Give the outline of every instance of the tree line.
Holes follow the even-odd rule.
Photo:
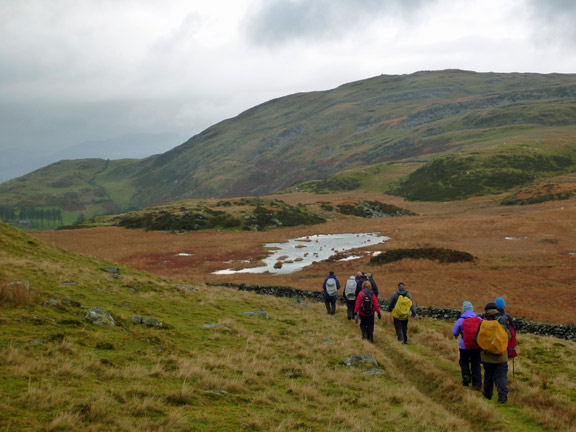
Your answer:
[[[62,213],[60,209],[44,209],[32,207],[24,207],[20,208],[4,206],[0,206],[0,220],[7,223],[22,225],[26,225],[38,227],[53,226],[59,226],[63,225]]]

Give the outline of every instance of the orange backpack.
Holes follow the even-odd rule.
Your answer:
[[[474,340],[482,350],[495,355],[500,355],[507,351],[509,338],[505,328],[496,320],[482,320],[480,323]]]

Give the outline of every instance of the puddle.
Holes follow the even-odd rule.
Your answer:
[[[521,240],[528,239],[528,237],[526,236],[508,236],[504,238],[506,239],[504,240]]]
[[[239,270],[227,269],[213,272],[213,274],[225,275],[241,273],[261,273],[268,272],[276,274],[283,274],[296,272],[313,263],[325,260],[337,253],[342,253],[354,249],[382,243],[391,238],[374,233],[346,233],[342,234],[315,235],[291,239],[285,243],[269,243],[264,246],[271,251],[271,255],[264,259],[265,266],[247,268]],[[358,256],[342,258],[341,260],[345,260],[361,258]],[[282,263],[281,268],[278,263]]]

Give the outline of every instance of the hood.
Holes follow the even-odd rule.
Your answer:
[[[485,311],[484,315],[487,320],[493,320],[497,319],[500,314],[496,309],[492,309]]]
[[[461,314],[461,318],[464,318],[477,317],[477,314],[475,312],[471,311],[466,311]]]

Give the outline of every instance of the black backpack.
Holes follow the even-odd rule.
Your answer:
[[[372,315],[374,312],[374,306],[372,300],[372,295],[373,295],[372,291],[368,290],[363,290],[362,293],[364,294],[362,300],[360,309],[363,315]]]

